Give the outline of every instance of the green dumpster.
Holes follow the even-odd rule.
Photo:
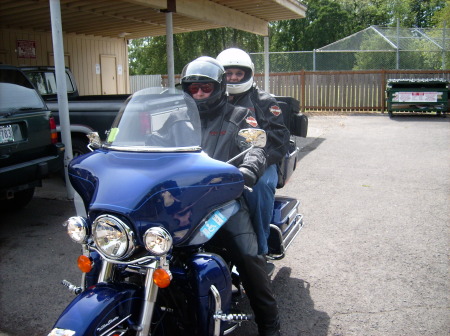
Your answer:
[[[439,114],[449,112],[449,81],[442,79],[432,78],[434,79],[391,79],[387,81],[386,92],[386,99],[389,116],[393,116],[393,112],[436,112]]]

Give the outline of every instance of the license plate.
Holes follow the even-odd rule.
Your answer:
[[[11,125],[7,125],[5,126],[0,126],[0,144],[3,143],[13,142],[14,140],[13,132],[12,127]]]

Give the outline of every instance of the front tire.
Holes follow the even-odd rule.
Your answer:
[[[191,304],[185,292],[172,283],[169,288],[163,289],[159,289],[158,293],[157,306],[154,313],[151,326],[151,335],[160,336],[174,336],[195,335],[199,334],[195,327],[197,319],[195,313],[195,309]]]
[[[72,148],[73,158],[75,158],[81,155],[83,155],[88,153],[91,151],[87,148],[88,142],[86,137],[86,140],[85,140],[80,137],[77,136],[72,138]]]

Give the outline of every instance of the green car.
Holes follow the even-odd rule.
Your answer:
[[[47,106],[23,72],[16,67],[5,65],[0,65],[0,210],[17,210],[28,204],[34,194],[35,187],[42,186],[42,179],[53,173],[60,172],[64,165],[64,145],[58,142],[55,122]]]

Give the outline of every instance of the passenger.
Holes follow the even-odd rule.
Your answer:
[[[277,102],[271,95],[258,88],[254,80],[254,65],[250,57],[245,51],[235,48],[230,48],[221,52],[216,59],[225,69],[227,77],[227,90],[230,96],[229,101],[234,105],[242,106],[251,110],[254,114],[259,127],[266,131],[267,137],[267,143],[265,147],[267,167],[265,171],[253,188],[253,192],[245,191],[244,196],[247,202],[258,239],[259,253],[265,255],[269,252],[267,242],[270,232],[270,225],[272,218],[276,189],[278,182],[277,166],[289,150],[290,133],[283,121],[282,111]]]
[[[202,149],[212,158],[223,161],[227,161],[243,150],[238,146],[237,135],[240,129],[254,127],[251,111],[242,107],[235,107],[227,101],[225,69],[212,57],[200,57],[185,66],[182,75],[181,83],[184,91],[195,99],[199,110],[202,127]],[[241,208],[238,213],[231,217],[212,239],[210,243],[214,246],[226,248],[232,261],[236,266],[253,310],[258,327],[259,335],[264,336],[280,335],[280,327],[277,304],[270,286],[270,281],[266,271],[267,263],[264,257],[258,253],[258,244],[245,200],[240,198]],[[246,186],[253,186],[259,176],[263,174],[266,166],[266,154],[263,148],[253,148],[236,164],[244,176]]]

